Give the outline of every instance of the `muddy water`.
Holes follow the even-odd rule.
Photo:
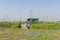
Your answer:
[[[8,33],[10,31],[8,30],[0,30],[0,34],[4,33]]]

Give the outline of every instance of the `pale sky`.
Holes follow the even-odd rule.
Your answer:
[[[38,18],[43,21],[43,20],[54,21],[59,21],[60,19],[60,0],[0,0],[0,20],[3,20],[3,17],[5,21],[6,20],[12,21],[10,20],[16,21],[21,20],[25,20],[30,17],[32,16],[34,18]],[[31,14],[31,15],[30,16],[30,14]],[[7,17],[7,15],[8,15],[8,16]]]

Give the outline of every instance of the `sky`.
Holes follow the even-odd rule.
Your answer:
[[[39,20],[44,21],[60,21],[60,0],[0,0],[0,21],[6,20],[9,21],[17,21],[21,20],[26,21],[26,19],[31,17],[32,18],[39,18]]]

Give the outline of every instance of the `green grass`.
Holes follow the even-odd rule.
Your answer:
[[[31,27],[31,28],[36,29],[60,29],[60,24],[33,24]]]
[[[15,39],[20,40],[59,40],[60,38],[60,29],[36,29],[38,30],[34,29],[25,29],[13,28],[3,28],[3,30],[0,29],[1,32],[2,30],[2,34],[0,31],[0,39],[9,40],[17,40]],[[6,31],[8,32],[3,32]]]
[[[0,22],[0,28],[19,28],[19,25],[22,23],[16,22]]]
[[[31,25],[31,29],[60,29],[60,24],[55,24],[57,23],[53,24],[33,24]],[[0,22],[0,28],[20,28],[21,23],[17,22]]]
[[[0,40],[60,40],[60,24],[32,24],[30,29],[25,29],[19,28],[19,25],[22,23],[16,22],[11,23],[9,22],[10,23],[6,22],[2,22],[1,24],[0,22],[0,27],[4,27],[4,28],[0,28]],[[8,28],[5,28],[6,26]]]

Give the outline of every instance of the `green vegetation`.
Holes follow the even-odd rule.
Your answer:
[[[59,40],[60,38],[60,30],[58,29],[37,29],[39,30],[33,29],[26,29],[14,28],[4,28],[0,29],[0,40]]]
[[[33,24],[31,28],[36,29],[60,29],[60,24]]]
[[[13,24],[14,23],[4,22],[0,22],[0,28],[10,28]]]
[[[60,38],[60,24],[32,24],[30,29],[25,29],[19,28],[21,24],[20,22],[0,22],[0,28],[1,26],[0,31],[0,40],[59,40]]]
[[[17,22],[0,22],[0,28],[18,28],[19,27],[21,23]]]
[[[60,24],[32,24],[31,27],[31,29],[60,29]],[[0,22],[0,28],[20,28],[21,24],[20,22]]]

